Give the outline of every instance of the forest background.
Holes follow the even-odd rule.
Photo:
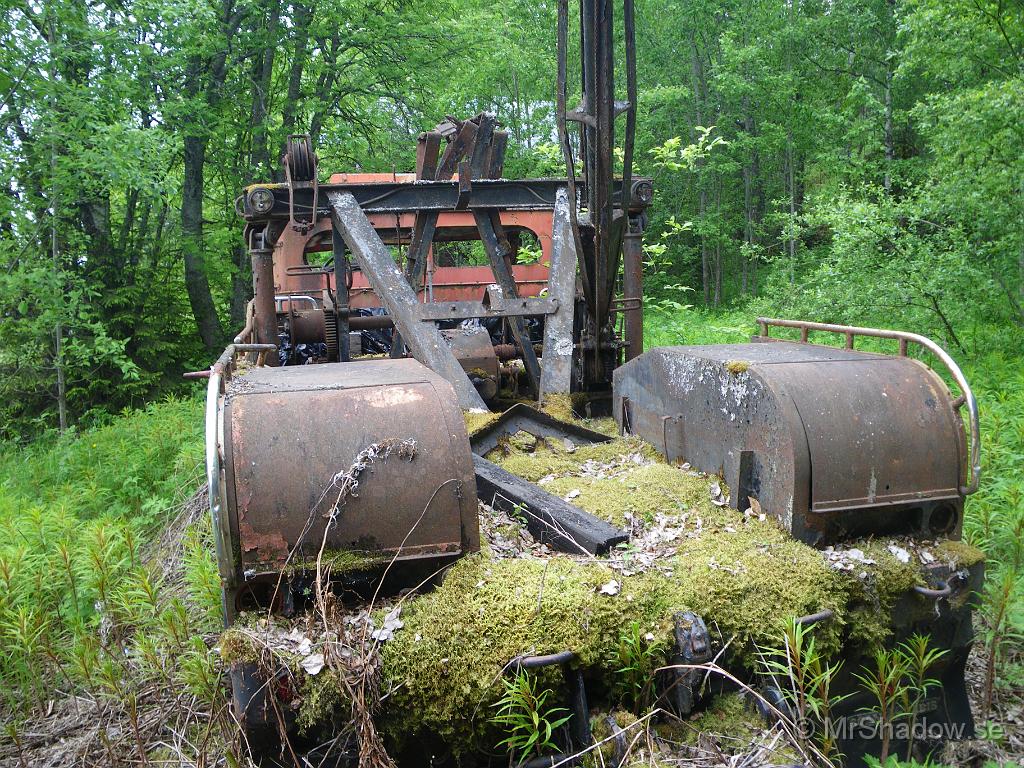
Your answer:
[[[80,424],[186,389],[181,372],[206,367],[241,325],[252,282],[234,201],[246,183],[280,178],[279,159],[287,133],[310,131],[326,171],[404,171],[414,167],[415,136],[445,117],[493,111],[512,135],[507,177],[558,173],[554,123],[555,3],[532,0],[314,0],[293,4],[259,0],[2,0],[0,61],[0,292],[0,436],[16,441]],[[1016,0],[687,1],[637,0],[639,77],[638,170],[655,178],[656,195],[647,232],[647,290],[653,328],[693,326],[683,308],[730,309],[904,328],[933,336],[965,362],[994,350],[1019,352],[1024,310],[1024,11]],[[703,160],[689,164],[679,151],[705,134],[714,147]]]

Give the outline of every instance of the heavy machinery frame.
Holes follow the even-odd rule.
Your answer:
[[[959,537],[965,496],[977,490],[980,468],[978,406],[964,375],[945,351],[922,335],[761,317],[757,344],[643,350],[643,233],[654,186],[632,172],[637,92],[632,0],[621,3],[626,99],[616,99],[614,5],[600,0],[579,0],[581,103],[569,108],[569,2],[558,3],[557,129],[567,169],[564,178],[502,179],[507,137],[490,114],[447,120],[418,137],[416,168],[412,174],[334,174],[321,183],[316,153],[309,136],[289,136],[283,159],[285,182],[249,185],[238,200],[255,288],[244,327],[209,373],[206,420],[207,473],[226,624],[251,607],[292,616],[303,609],[313,554],[370,553],[369,565],[337,574],[341,590],[382,589],[381,556],[394,589],[428,584],[456,559],[479,548],[475,493],[528,515],[531,534],[556,548],[567,543],[598,557],[625,543],[629,535],[499,468],[482,457],[498,438],[520,430],[593,443],[607,438],[518,405],[470,440],[459,411],[485,411],[505,386],[520,387],[535,403],[573,394],[593,412],[614,414],[623,432],[640,435],[665,457],[720,476],[732,490],[731,505],[759,502],[794,537],[819,548],[862,534]],[[934,563],[891,620],[895,640],[927,630],[946,651],[934,719],[970,724],[962,673],[971,641],[971,594],[981,587],[982,566],[955,571]],[[571,650],[514,660],[516,669],[563,665],[576,718],[571,744],[582,749],[590,739],[583,679]],[[269,728],[266,686],[245,667],[232,670],[236,709],[250,738]],[[676,618],[674,660],[697,665],[711,659],[705,620],[690,611]],[[479,240],[487,262],[469,267],[440,263],[436,243]],[[353,333],[389,329],[388,359],[368,359],[352,347]],[[698,679],[677,670],[670,686],[673,708],[686,715],[694,704]],[[374,487],[344,503],[344,520],[332,493],[373,464]],[[960,391],[955,397],[940,377],[907,354],[912,343],[937,356]],[[854,350],[855,339],[866,336],[897,341],[897,356]],[[534,236],[542,253],[537,263],[517,264],[521,234]],[[810,344],[810,333],[842,333],[846,349]],[[386,461],[392,451],[413,465],[418,484]],[[625,115],[621,168],[615,168],[616,119]],[[797,328],[799,342],[771,339],[771,327]],[[855,759],[869,747],[864,741],[844,745]],[[826,611],[801,618],[807,624],[831,619]],[[298,358],[282,353],[302,345],[313,350]]]

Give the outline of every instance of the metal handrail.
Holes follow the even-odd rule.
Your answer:
[[[209,502],[218,567],[223,585],[227,587],[234,586],[236,576],[230,556],[230,544],[227,531],[222,527],[221,514],[222,509],[221,468],[219,430],[220,408],[220,398],[225,380],[229,379],[236,354],[243,352],[265,352],[276,350],[276,346],[271,344],[230,344],[210,369],[207,391],[205,418],[205,457]]]
[[[317,301],[313,296],[307,295],[294,295],[284,294],[284,295],[275,295],[275,304],[278,305],[278,311],[284,311],[283,306],[286,301],[290,305],[297,301],[308,302],[316,310],[319,306]]]
[[[768,329],[772,326],[794,328],[801,330],[801,343],[807,343],[809,330],[844,334],[846,338],[846,349],[853,349],[855,336],[863,336],[899,340],[899,356],[907,357],[908,343],[914,343],[934,354],[944,365],[961,391],[961,396],[953,402],[956,411],[967,404],[969,425],[965,430],[969,438],[969,454],[967,483],[959,489],[962,494],[969,495],[977,491],[981,475],[980,454],[980,427],[977,401],[961,369],[948,353],[936,343],[923,335],[899,331],[805,321],[758,317],[761,338],[770,338]]]
[[[232,343],[237,344],[245,343],[252,338],[254,332],[255,322],[255,299],[250,299],[246,306],[245,315],[246,320],[244,326],[234,338]]]

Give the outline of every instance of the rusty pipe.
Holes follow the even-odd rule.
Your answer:
[[[244,326],[234,338],[232,343],[237,344],[246,343],[250,341],[255,327],[255,299],[250,299],[246,306],[245,314],[246,320]]]
[[[631,220],[623,237],[623,293],[626,299],[636,299],[635,306],[624,311],[625,322],[626,352],[625,357],[627,362],[643,353],[643,308],[641,299],[643,291],[642,228]]]
[[[520,355],[518,347],[513,344],[496,344],[494,347],[494,351],[497,358],[502,361],[507,361],[519,358]]]
[[[394,324],[393,319],[388,316],[354,316],[349,316],[348,322],[351,330],[371,330],[393,328]]]
[[[939,579],[938,582],[938,588],[935,589],[919,585],[915,585],[912,589],[915,593],[925,598],[937,600],[949,597],[952,593],[952,587],[947,581]]]
[[[794,623],[804,626],[808,626],[834,618],[834,612],[830,609],[825,609],[818,612],[799,617],[794,620]]]
[[[273,343],[276,349],[278,338],[278,330],[274,283],[272,249],[254,247],[249,250],[253,276],[254,304],[256,340],[261,343]],[[269,355],[268,364],[277,366],[278,362],[275,355]]]

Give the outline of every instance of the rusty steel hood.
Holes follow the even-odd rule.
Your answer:
[[[239,570],[251,573],[280,570],[283,566],[309,564],[322,549],[333,558],[340,552],[398,555],[400,559],[433,558],[444,560],[479,548],[473,467],[467,434],[451,384],[412,359],[253,369],[234,378],[224,399],[223,418],[226,488],[232,543]],[[357,483],[334,512],[344,474],[355,476]],[[375,445],[379,454],[360,469],[352,466],[357,457]]]
[[[960,494],[965,458],[963,426],[945,384],[933,371],[913,359],[800,343],[764,343],[658,348],[627,364],[615,372],[616,419],[663,451],[669,460],[684,460],[704,471],[721,474],[732,490],[731,503],[745,509],[751,496],[796,536],[815,544],[853,534],[892,532],[948,534],[958,531],[962,500]]]

